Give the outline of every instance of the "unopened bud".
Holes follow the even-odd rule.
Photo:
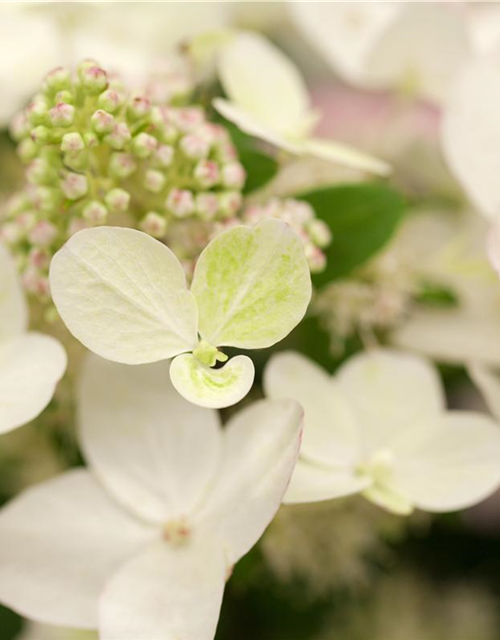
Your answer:
[[[11,123],[9,128],[9,132],[11,136],[15,141],[19,142],[29,134],[31,127],[24,111],[15,115]]]
[[[165,235],[167,228],[167,220],[162,216],[156,212],[151,212],[147,213],[145,217],[141,220],[140,225],[141,230],[156,238],[161,238]]]
[[[116,188],[107,193],[105,200],[106,204],[110,211],[117,213],[120,212],[125,212],[128,208],[130,200],[130,194],[126,191],[122,189]]]
[[[108,80],[106,72],[93,61],[84,61],[79,68],[78,73],[82,86],[91,94],[97,94],[102,92],[108,87]]]
[[[174,114],[175,122],[180,130],[185,133],[193,131],[198,127],[204,123],[204,113],[202,108],[198,107],[185,107],[175,111]]]
[[[231,162],[224,165],[222,169],[222,182],[224,186],[228,188],[241,189],[245,183],[246,175],[245,169],[243,167],[240,162]]]
[[[307,230],[311,239],[314,244],[321,248],[325,248],[330,244],[332,239],[332,235],[330,230],[327,224],[323,221],[319,219],[314,219],[307,225]]]
[[[204,138],[193,133],[183,136],[180,141],[179,145],[183,153],[189,158],[200,160],[204,158],[208,155],[210,149],[210,145]]]
[[[157,149],[153,155],[152,159],[154,164],[159,167],[164,168],[169,167],[172,163],[174,156],[175,151],[173,146],[168,145],[160,145]]]
[[[48,121],[48,115],[49,105],[45,97],[40,96],[36,96],[32,102],[29,105],[26,111],[27,118],[31,125],[35,126],[41,124],[46,124]]]
[[[220,213],[225,217],[231,217],[235,215],[241,207],[242,201],[242,196],[240,192],[236,191],[228,191],[219,194],[219,201]]]
[[[92,225],[96,226],[104,224],[106,220],[108,212],[107,209],[103,203],[94,200],[87,204],[84,208],[82,212],[84,219],[88,221]]]
[[[128,126],[124,123],[117,123],[114,127],[112,131],[105,137],[105,141],[114,149],[118,151],[124,149],[126,145],[130,142],[131,138],[131,134]]]
[[[55,93],[62,90],[70,87],[70,75],[68,70],[63,67],[57,67],[49,72],[45,77],[43,84],[44,91],[51,93]]]
[[[49,141],[50,136],[48,128],[43,125],[36,126],[31,132],[31,139],[36,145],[41,146],[45,144]]]
[[[52,124],[56,127],[66,127],[71,126],[74,120],[75,112],[75,107],[69,104],[63,103],[59,103],[51,109],[49,113]]]
[[[108,89],[101,94],[98,99],[98,106],[102,109],[110,113],[114,114],[122,105],[124,100],[122,95],[117,91],[113,89]]]
[[[76,200],[86,195],[88,191],[88,184],[87,179],[84,175],[76,173],[68,173],[61,183],[61,187],[66,197],[71,200]]]
[[[52,182],[57,178],[57,174],[46,158],[35,158],[28,167],[27,172],[27,177],[28,181],[34,184],[48,184]]]
[[[158,142],[154,137],[144,132],[142,132],[135,136],[132,142],[132,150],[135,155],[142,159],[150,157],[157,148]]]
[[[111,157],[109,165],[109,171],[111,176],[120,179],[124,179],[133,174],[137,167],[137,166],[133,158],[130,154],[122,153],[114,153]]]
[[[18,156],[23,163],[27,163],[34,159],[38,152],[38,148],[35,142],[31,138],[27,138],[22,140],[17,147],[17,152]]]
[[[115,121],[114,116],[102,109],[99,109],[93,113],[90,119],[91,125],[94,131],[99,134],[104,134],[112,132],[115,126]]]
[[[92,132],[86,132],[83,137],[86,147],[91,148],[97,147],[99,144],[99,140],[96,134]]]
[[[216,216],[219,210],[219,200],[216,194],[211,192],[201,193],[196,196],[196,212],[203,220],[208,221],[213,220]]]
[[[33,247],[30,251],[28,255],[28,261],[30,265],[39,270],[44,270],[48,269],[50,262],[50,254],[45,250],[37,247]]]
[[[149,191],[153,193],[158,193],[162,191],[164,187],[166,182],[166,178],[164,174],[157,170],[152,169],[147,171],[145,176],[144,183],[144,187]]]
[[[151,108],[151,104],[149,100],[144,97],[139,96],[132,99],[127,109],[127,114],[132,120],[136,120],[142,118],[146,116],[150,113]]]
[[[196,166],[194,170],[194,176],[200,186],[204,188],[209,188],[217,184],[220,179],[219,164],[213,160],[201,160]]]
[[[304,247],[305,254],[311,273],[318,273],[324,270],[326,266],[326,257],[322,251],[312,243],[307,243]]]
[[[34,204],[38,210],[48,212],[53,212],[60,203],[60,194],[57,189],[44,186],[38,186],[33,193],[33,198]]]
[[[193,213],[195,208],[193,193],[191,191],[175,188],[170,191],[165,204],[166,208],[177,217],[185,217]]]
[[[28,237],[31,243],[40,246],[48,246],[54,241],[57,235],[57,228],[51,223],[45,220],[43,220],[36,223],[34,227],[29,231]]]
[[[65,153],[75,154],[84,150],[85,148],[85,144],[83,139],[81,135],[77,132],[71,132],[65,134],[62,139],[61,144],[61,150]]]

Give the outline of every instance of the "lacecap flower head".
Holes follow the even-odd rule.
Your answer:
[[[102,357],[127,364],[140,364],[171,358],[170,375],[175,388],[187,399],[202,406],[219,408],[235,404],[247,394],[254,381],[254,365],[247,355],[236,355],[220,368],[213,367],[229,359],[218,347],[249,349],[267,348],[284,338],[303,318],[311,297],[311,278],[301,240],[286,223],[272,218],[262,221],[253,227],[237,226],[220,234],[205,248],[197,262],[190,290],[179,261],[168,247],[147,235],[131,229],[105,227],[80,231],[57,253],[51,264],[50,281],[54,303],[68,328],[84,345]]]
[[[177,98],[167,103],[156,103],[148,97],[132,93],[117,79],[109,76],[95,61],[85,60],[74,75],[62,67],[47,74],[41,89],[26,110],[13,121],[11,132],[18,144],[18,154],[26,166],[26,186],[7,206],[6,219],[0,233],[18,259],[26,289],[41,298],[48,298],[47,274],[50,258],[73,233],[84,228],[118,222],[126,226],[138,227],[154,237],[165,239],[170,225],[192,220],[205,221],[224,220],[235,215],[241,204],[245,173],[226,129],[221,125],[209,122],[202,107]]]

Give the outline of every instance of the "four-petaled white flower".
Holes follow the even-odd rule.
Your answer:
[[[45,408],[51,399],[56,386],[66,367],[66,354],[60,343],[51,337],[27,331],[28,317],[26,302],[12,260],[0,243],[0,433],[4,433],[32,420]]]
[[[250,358],[239,354],[221,368],[213,368],[217,361],[224,362],[228,358],[216,347],[227,346],[248,349],[266,348],[284,338],[303,318],[311,296],[310,274],[301,241],[288,225],[275,219],[266,219],[253,227],[237,226],[219,235],[205,248],[197,262],[190,291],[180,263],[169,248],[145,234],[130,229],[102,227],[79,232],[57,253],[52,262],[50,276],[53,299],[68,328],[83,344],[102,357],[127,364],[138,364],[173,358],[169,374],[175,387],[186,399],[203,406],[218,408],[234,404],[247,394],[253,383],[254,367]]]
[[[427,361],[417,356],[390,350],[378,350],[355,356],[342,366],[334,379],[315,364],[299,354],[288,352],[274,356],[265,373],[266,394],[273,398],[292,397],[301,403],[305,412],[304,439],[299,460],[285,499],[289,503],[319,501],[361,492],[367,499],[395,513],[408,514],[415,508],[438,512],[449,511],[467,507],[485,498],[500,485],[500,428],[485,415],[469,412],[446,411],[443,390],[436,371]]]
[[[235,32],[225,36],[217,52],[217,72],[227,99],[219,98],[214,99],[214,107],[227,119],[234,123],[242,130],[292,154],[313,156],[350,167],[383,175],[390,173],[388,164],[345,145],[334,141],[312,137],[310,133],[317,119],[317,114],[311,110],[309,95],[304,81],[295,65],[278,49],[259,34],[250,32]]]
[[[47,623],[82,628],[99,628],[101,640],[211,640],[215,634],[224,587],[233,565],[256,543],[279,507],[298,455],[303,412],[294,400],[261,400],[242,410],[222,430],[217,412],[185,402],[169,385],[167,362],[131,367],[109,362],[90,355],[84,366],[79,396],[79,421],[81,442],[91,470],[75,469],[23,493],[0,512],[0,600],[23,615]]]

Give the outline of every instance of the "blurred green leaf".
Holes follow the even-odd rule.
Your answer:
[[[333,233],[333,241],[326,251],[328,264],[324,271],[314,276],[313,280],[316,286],[320,287],[331,281],[346,275],[364,263],[382,249],[392,236],[405,213],[405,203],[401,195],[386,185],[377,183],[364,183],[340,185],[324,188],[311,192],[295,196],[310,203],[319,217],[327,223]]]

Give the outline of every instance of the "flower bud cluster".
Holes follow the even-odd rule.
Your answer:
[[[317,218],[314,210],[307,202],[293,199],[284,199],[274,198],[264,205],[252,205],[246,208],[243,213],[243,221],[252,225],[265,218],[272,217],[280,219],[288,223],[300,237],[302,241],[311,272],[316,273],[323,271],[326,266],[326,257],[323,251],[331,243],[332,237],[328,226],[321,220]]]
[[[209,122],[202,107],[195,105],[179,106],[178,102],[156,102],[148,96],[129,94],[119,80],[109,76],[95,61],[87,60],[80,64],[75,75],[62,68],[55,69],[46,76],[42,88],[25,111],[16,117],[11,127],[11,134],[18,144],[18,155],[27,166],[25,188],[13,198],[6,211],[6,219],[0,230],[0,235],[17,257],[26,289],[40,297],[48,296],[47,271],[52,255],[74,232],[86,227],[107,224],[119,224],[136,227],[157,238],[167,241],[171,223],[212,222],[234,218],[241,206],[245,174],[227,130],[221,125]]]

